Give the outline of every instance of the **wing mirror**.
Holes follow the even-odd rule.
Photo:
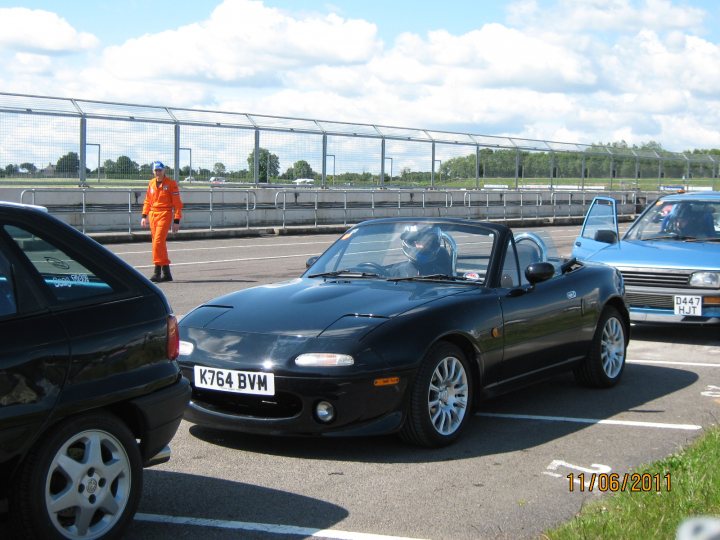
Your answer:
[[[529,265],[525,270],[525,275],[529,282],[534,285],[547,280],[553,277],[555,273],[555,267],[550,262],[537,262]]]
[[[606,229],[600,229],[595,232],[594,240],[600,242],[609,244],[613,244],[617,242],[617,235],[614,230]]]
[[[318,260],[319,256],[313,256],[309,258],[308,258],[306,262],[306,269],[309,268]]]

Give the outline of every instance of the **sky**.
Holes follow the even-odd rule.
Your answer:
[[[672,151],[720,148],[720,4],[711,0],[523,0],[508,1],[336,0],[329,2],[306,0],[95,0],[0,1],[0,92],[204,109],[507,136],[587,144],[625,141],[629,146],[655,142]]]

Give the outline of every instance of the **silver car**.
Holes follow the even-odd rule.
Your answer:
[[[678,193],[661,197],[647,207],[620,240],[618,232],[617,208],[614,199],[607,197],[595,197],[587,214],[580,235],[576,239],[572,255],[578,259],[606,263],[620,270],[625,281],[627,302],[630,308],[631,321],[649,323],[720,324],[720,192],[697,192],[693,193]]]

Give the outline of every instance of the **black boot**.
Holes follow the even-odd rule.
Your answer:
[[[161,266],[159,265],[155,265],[154,269],[154,273],[149,277],[150,281],[155,282],[157,282],[161,280]]]
[[[169,281],[173,281],[173,279],[170,271],[170,267],[169,265],[165,265],[161,267],[162,271],[162,276],[158,281],[166,282]]]

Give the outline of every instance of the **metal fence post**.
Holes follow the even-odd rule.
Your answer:
[[[129,189],[128,192],[128,233],[131,234],[132,232],[132,195],[133,191]]]
[[[87,119],[83,114],[80,119],[80,136],[79,159],[79,182],[80,186],[87,186],[86,177],[86,155]]]
[[[381,145],[380,168],[380,176],[379,181],[380,187],[384,187],[385,163],[386,140],[383,136],[381,139]]]
[[[436,163],[435,155],[436,147],[435,149],[435,144],[434,140],[431,144],[431,178],[430,187],[434,189],[435,173],[435,161]]]
[[[322,138],[322,167],[321,188],[327,188],[326,182],[327,172],[327,134],[323,133]]]
[[[259,182],[259,161],[260,139],[260,131],[257,129],[255,129],[254,134],[254,153],[253,174],[254,182],[257,186]]]
[[[179,181],[180,155],[180,127],[179,123],[175,123],[174,126],[174,172],[173,176],[175,181]]]

